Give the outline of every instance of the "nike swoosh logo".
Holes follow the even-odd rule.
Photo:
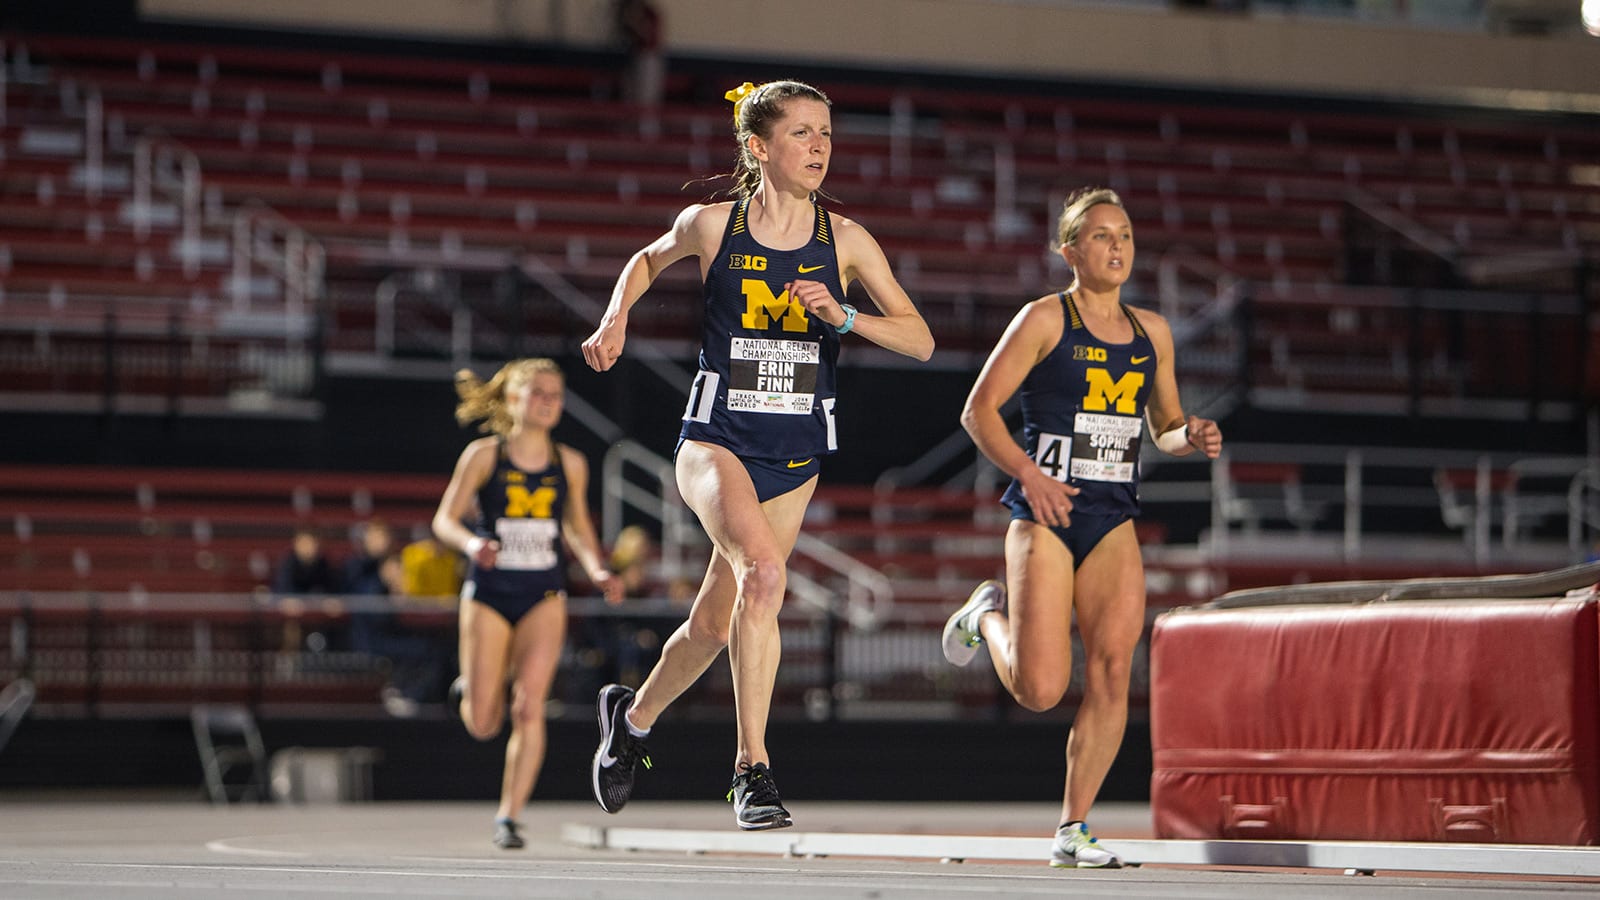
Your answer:
[[[814,457],[797,462],[793,460],[787,462],[786,466],[791,469],[804,467],[813,461]]]
[[[798,267],[797,271],[802,274],[813,272],[825,268],[826,264],[820,264],[818,265],[808,267],[803,265]]]
[[[1135,365],[1140,365],[1151,358],[1148,356],[1141,357],[1131,357],[1131,363]]]
[[[599,760],[600,764],[602,768],[609,768],[616,764],[616,758],[607,753],[602,753]]]

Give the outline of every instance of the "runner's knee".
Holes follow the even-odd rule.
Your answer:
[[[503,711],[497,704],[492,708],[480,707],[469,702],[467,706],[467,712],[463,719],[463,723],[470,736],[479,741],[490,741],[500,734]]]
[[[1084,688],[1086,693],[1090,692],[1109,697],[1127,696],[1132,667],[1131,657],[1126,654],[1092,654],[1087,661]]]
[[[545,700],[543,696],[534,696],[531,692],[523,691],[517,691],[518,695],[511,705],[511,716],[514,728],[525,729],[531,725],[542,725],[545,719]]]
[[[1013,693],[1017,702],[1026,709],[1033,712],[1042,712],[1052,709],[1059,704],[1065,694],[1070,676],[1064,677],[1049,675],[1042,677],[1030,677],[1023,673],[1017,673],[1013,680]]]
[[[775,615],[782,602],[786,584],[786,574],[782,561],[773,559],[754,559],[739,575],[739,602],[745,609]]]

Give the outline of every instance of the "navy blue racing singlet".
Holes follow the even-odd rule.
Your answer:
[[[497,600],[537,602],[549,593],[566,589],[566,552],[560,536],[568,487],[556,445],[552,441],[550,465],[537,472],[525,472],[512,463],[503,440],[498,444],[496,464],[489,478],[476,492],[481,517],[473,530],[476,535],[501,542],[495,566],[485,569],[472,565],[467,577],[474,586],[472,598],[487,602]]]
[[[784,285],[798,278],[820,281],[841,301],[845,299],[829,214],[818,205],[812,237],[804,246],[792,251],[771,250],[758,243],[748,232],[749,198],[735,203],[724,236],[705,278],[701,353],[679,438],[718,444],[740,457],[802,459],[834,452],[837,447],[834,413],[839,336],[833,326],[812,317],[790,297]]]
[[[1101,341],[1088,330],[1070,294],[1059,293],[1065,320],[1062,336],[1054,349],[1027,373],[1020,389],[1026,451],[1046,474],[1081,489],[1073,499],[1073,511],[1091,515],[1138,515],[1139,454],[1145,427],[1145,409],[1156,371],[1155,349],[1141,324],[1125,304],[1121,308],[1133,326],[1134,340],[1123,344]],[[1024,500],[1019,483],[1015,479],[1000,500],[1007,505]]]

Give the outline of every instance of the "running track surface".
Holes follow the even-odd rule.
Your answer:
[[[561,842],[562,825],[611,826],[734,831],[731,808],[717,797],[700,803],[637,803],[613,817],[586,803],[532,803],[523,817],[526,849],[506,852],[491,846],[492,803],[382,803],[309,806],[238,806],[223,808],[157,796],[34,797],[0,794],[0,898],[154,898],[380,896],[384,897],[648,898],[655,900],[826,898],[1028,897],[1213,898],[1244,900],[1290,897],[1472,898],[1600,896],[1600,881],[1503,876],[1465,877],[1382,872],[1356,877],[1338,871],[1152,866],[1114,871],[1056,870],[1039,863],[851,858],[797,859],[767,854],[642,852],[585,848]],[[1048,836],[1055,825],[1055,804],[856,804],[789,802],[798,829],[821,832]],[[1116,837],[1151,838],[1147,807],[1111,804],[1098,809],[1091,821],[1103,842],[1114,849]]]

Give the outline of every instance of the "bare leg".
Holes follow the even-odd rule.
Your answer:
[[[1132,521],[1112,530],[1089,555],[1077,573],[1076,617],[1087,660],[1082,700],[1066,746],[1067,770],[1061,822],[1085,820],[1121,745],[1127,720],[1129,684],[1133,654],[1144,627],[1145,589],[1141,556]]]
[[[565,598],[546,598],[520,620],[516,627],[512,653],[515,673],[511,717],[511,732],[507,745],[498,817],[514,819],[519,816],[532,793],[543,763],[547,744],[545,707],[559,662],[566,631],[567,616]]]
[[[765,743],[766,724],[781,646],[777,618],[786,590],[786,562],[816,483],[814,479],[786,494],[761,504],[743,464],[726,448],[689,441],[678,450],[678,489],[712,540],[716,555],[689,621],[670,640],[648,682],[654,693],[636,701],[634,723],[645,727],[709,665],[708,650],[715,643],[726,640],[733,675],[739,739],[735,763],[771,762]]]
[[[492,739],[499,733],[504,714],[504,690],[513,636],[511,626],[499,613],[483,604],[463,599],[459,609],[459,652],[466,689],[458,713],[469,733],[480,741]]]
[[[980,617],[979,628],[999,679],[1016,701],[1031,711],[1043,711],[1054,707],[1065,693],[1072,670],[1071,617],[1073,586],[1072,555],[1047,528],[1025,520],[1013,520],[1006,535],[1007,585],[1007,612],[990,612]]]
[[[728,644],[728,627],[736,592],[735,579],[725,559],[714,552],[705,577],[688,617],[665,642],[660,657],[638,692],[627,716],[640,730],[652,728],[659,715],[700,677]]]

